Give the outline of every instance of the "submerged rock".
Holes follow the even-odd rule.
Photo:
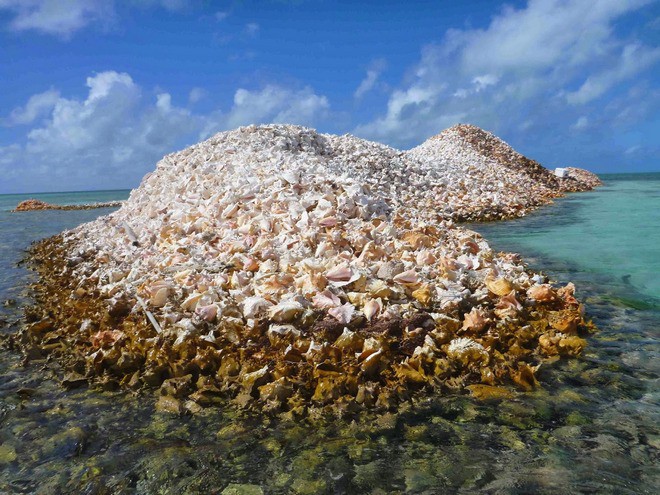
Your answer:
[[[324,135],[300,126],[270,125],[222,132],[202,143],[165,157],[118,211],[34,246],[32,253],[40,277],[32,323],[19,340],[24,349],[38,347],[59,357],[77,381],[84,379],[136,389],[161,386],[157,409],[178,414],[232,398],[238,407],[254,407],[295,417],[327,411],[344,415],[365,407],[387,411],[417,395],[464,388],[467,384],[515,384],[527,391],[537,385],[534,373],[545,356],[578,354],[584,345],[571,337],[587,329],[571,286],[556,291],[540,286],[516,255],[495,254],[480,234],[455,226],[452,219],[464,204],[490,219],[491,202],[479,192],[490,190],[483,182],[470,204],[470,192],[455,197],[455,185],[446,183],[442,170],[407,153],[350,136]],[[525,184],[535,180],[540,191],[552,190],[541,167],[511,160],[509,166]],[[522,191],[505,187],[499,193]]]

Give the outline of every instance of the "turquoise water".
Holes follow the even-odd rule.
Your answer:
[[[558,283],[574,282],[587,314],[599,327],[581,358],[549,364],[539,371],[540,388],[531,393],[513,392],[515,398],[494,404],[477,402],[467,395],[451,394],[433,397],[391,415],[354,422],[339,420],[310,424],[284,422],[249,416],[223,404],[196,416],[176,417],[155,412],[155,394],[87,389],[64,390],[59,384],[63,373],[53,361],[42,361],[23,366],[18,353],[0,345],[0,493],[171,494],[220,493],[231,484],[259,486],[266,494],[312,493],[423,494],[450,493],[509,494],[564,494],[568,493],[655,494],[660,483],[658,464],[660,441],[660,367],[658,285],[658,201],[660,174],[641,176],[607,176],[603,189],[571,195],[520,220],[470,226],[485,235],[495,249],[519,252],[534,270],[541,270]],[[16,302],[0,308],[0,334],[13,332],[20,324],[21,305],[30,301],[25,289],[32,275],[17,264],[30,242],[107,213],[113,209],[8,213],[24,196],[0,196],[0,301],[12,297]],[[46,201],[68,203],[125,199],[128,191],[35,196]]]
[[[572,265],[584,275],[607,286],[608,290],[641,303],[657,306],[660,302],[660,173],[650,174],[620,174],[603,176],[604,186],[588,193],[570,195],[557,201],[553,207],[539,210],[522,219],[500,223],[476,224],[472,227],[494,243],[501,250],[522,252],[526,257],[540,257],[546,262]]]

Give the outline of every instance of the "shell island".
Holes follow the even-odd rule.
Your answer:
[[[595,174],[572,167],[551,172],[490,133],[468,124],[452,127],[405,152],[349,135],[336,136],[293,125],[262,125],[228,131],[162,159],[118,211],[31,246],[30,260],[40,277],[34,286],[35,304],[26,310],[26,325],[13,339],[29,360],[49,355],[63,365],[63,386],[72,387],[88,383],[108,389],[125,388],[158,394],[157,409],[174,413],[197,413],[214,404],[232,402],[238,408],[295,419],[354,414],[364,409],[385,413],[434,394],[468,392],[482,399],[510,397],[514,387],[529,391],[538,385],[536,370],[560,358],[580,355],[591,327],[570,283],[562,288],[527,268],[517,254],[494,252],[479,234],[460,226],[461,222],[516,218],[569,192],[589,190],[601,184]]]

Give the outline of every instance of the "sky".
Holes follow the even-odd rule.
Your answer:
[[[660,171],[660,0],[609,0],[449,1],[189,0],[0,0],[0,193],[134,188],[164,154],[184,148],[219,132],[244,125],[275,122],[306,125],[328,133],[348,133],[403,149],[413,147],[455,123],[470,123],[489,130],[546,167],[579,166],[599,173]]]

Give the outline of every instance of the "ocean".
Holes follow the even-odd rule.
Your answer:
[[[598,327],[582,357],[543,365],[539,375],[541,388],[529,393],[516,392],[514,398],[497,404],[481,403],[464,394],[436,397],[392,415],[361,422],[335,421],[310,426],[303,423],[293,425],[247,416],[221,406],[192,417],[176,418],[154,412],[155,395],[85,389],[64,390],[58,385],[61,374],[55,362],[21,365],[21,356],[6,347],[0,348],[0,493],[219,493],[230,484],[259,485],[265,493],[580,493],[655,494],[660,483],[658,463],[660,412],[658,381],[660,369],[660,174],[603,175],[604,186],[592,192],[572,194],[523,218],[511,221],[468,225],[486,238],[496,250],[518,252],[533,270],[541,271],[558,283],[574,282],[587,315]],[[15,331],[21,305],[30,300],[27,286],[34,275],[18,264],[31,242],[106,214],[114,209],[9,213],[17,203],[30,197],[63,204],[126,199],[128,191],[95,192],[0,196],[0,302],[13,299],[0,307],[0,322],[6,322],[3,334]],[[256,487],[242,486],[243,494]]]

